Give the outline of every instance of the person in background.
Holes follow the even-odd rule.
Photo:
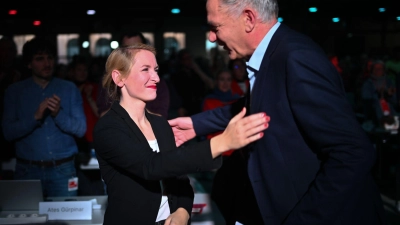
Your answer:
[[[175,144],[173,133],[166,119],[147,110],[145,105],[157,97],[157,87],[160,80],[158,73],[158,66],[155,56],[155,48],[142,43],[114,49],[106,61],[106,71],[102,84],[114,103],[106,114],[100,118],[94,129],[94,144],[102,175],[107,187],[108,202],[104,218],[104,225],[113,224],[125,224],[132,223],[144,225],[163,224],[175,224],[184,225],[190,223],[194,194],[188,178],[185,174],[215,169],[223,162],[218,156],[227,150],[240,148],[261,138],[264,130],[268,127],[269,118],[263,113],[243,118],[245,114],[245,109],[232,119],[227,128],[222,134],[204,142],[178,149]]]
[[[170,95],[168,86],[166,82],[163,78],[160,78],[160,82],[157,89],[157,96],[155,100],[147,104],[146,108],[152,112],[162,115],[164,118],[168,118],[168,114],[170,101]],[[147,41],[142,33],[137,31],[127,30],[121,34],[119,45],[122,46],[127,46],[139,43],[147,44]],[[103,101],[106,97],[104,92],[102,89],[100,98],[98,102],[99,110],[100,115],[102,115],[108,110],[111,105],[111,101]]]
[[[88,66],[88,60],[81,56],[76,56],[70,64],[72,82],[76,84],[76,85],[80,91],[83,101],[83,106],[86,119],[86,126],[87,128],[84,137],[80,138],[77,142],[82,144],[82,150],[89,150],[93,148],[92,144],[93,140],[93,128],[99,117],[97,103],[96,105],[96,100],[98,97],[98,84],[94,82],[89,79]]]
[[[16,153],[16,165],[14,179],[41,179],[44,196],[77,196],[78,182],[74,162],[74,157],[78,150],[74,137],[83,137],[86,130],[86,121],[82,105],[82,100],[79,90],[72,82],[53,77],[56,53],[56,49],[51,41],[41,37],[36,37],[24,44],[23,49],[23,60],[31,72],[31,77],[10,85],[5,94],[3,119],[2,119],[4,136],[9,141],[15,141]]]
[[[73,57],[73,61],[69,65],[72,82],[74,82],[80,91],[83,102],[83,107],[86,119],[86,127],[87,127],[84,137],[75,137],[79,152],[76,156],[75,162],[77,167],[77,173],[79,180],[78,195],[86,196],[95,195],[104,195],[105,193],[99,170],[87,170],[81,169],[80,165],[88,165],[91,159],[95,157],[93,142],[93,129],[99,118],[98,110],[96,100],[98,98],[99,88],[98,83],[91,80],[88,69],[89,65],[88,59],[83,56],[77,55]]]
[[[175,73],[171,74],[170,80],[172,84],[175,88],[182,101],[181,109],[179,109],[179,116],[188,116],[202,111],[202,103],[206,94],[215,87],[214,79],[203,71],[199,65],[195,61],[190,50],[186,49],[181,49],[177,55],[177,62],[176,69]]]
[[[2,117],[4,104],[4,96],[6,89],[7,91],[8,86],[23,79],[20,68],[17,62],[17,47],[15,41],[10,37],[5,36],[0,39],[0,94],[0,118]],[[15,156],[15,152],[14,143],[6,140],[5,139],[1,128],[0,133],[0,145],[2,149],[2,153],[0,155],[0,165],[6,162],[10,162]],[[13,175],[13,171],[8,168],[1,166],[0,169],[0,179],[12,179]]]
[[[70,73],[70,69],[69,65],[62,63],[58,63],[60,64],[56,64],[55,68],[54,77],[61,78],[59,79],[71,80]]]
[[[386,69],[388,76],[388,78],[390,78],[396,86],[395,86],[397,90],[400,90],[400,47],[395,47],[393,50],[393,56],[388,59],[385,63]],[[400,110],[400,91],[397,91],[396,95],[397,101],[395,106],[397,110]]]
[[[216,73],[216,86],[213,91],[209,94],[205,96],[202,107],[202,111],[206,111],[227,105],[239,99],[241,97],[237,94],[233,94],[231,88],[232,79],[232,75],[230,70],[225,69],[220,71]],[[222,131],[206,135],[208,140],[219,134],[222,133]],[[232,150],[225,152],[221,156],[228,156],[234,151]]]
[[[206,0],[207,18],[210,28],[208,39],[221,45],[228,51],[230,59],[242,58],[246,60],[248,74],[250,81],[250,93],[246,96],[250,114],[262,111],[267,113],[271,118],[271,122],[263,137],[249,146],[246,156],[248,174],[264,224],[272,225],[289,224],[327,224],[338,225],[367,224],[387,224],[386,218],[381,197],[371,172],[376,160],[376,150],[358,121],[346,95],[340,75],[323,50],[310,38],[291,29],[278,21],[278,0]],[[169,121],[173,129],[178,146],[198,135],[203,135],[224,129],[233,115],[231,109],[242,101],[238,100],[231,105],[203,112],[190,117],[178,118]]]
[[[240,96],[244,96],[249,88],[250,85],[246,69],[246,64],[244,60],[242,59],[237,58],[237,59],[230,60],[228,64],[230,70],[232,71],[233,77],[232,81],[231,86],[232,93],[237,94]]]
[[[395,108],[396,104],[397,104],[396,87],[394,83],[391,79],[386,76],[385,69],[385,63],[380,60],[376,60],[372,62],[370,69],[371,73],[368,79],[364,83],[362,87],[363,112],[367,120],[370,120],[374,122],[375,126],[380,127],[384,127],[384,123],[392,125],[391,124],[395,123],[394,118],[398,113]]]

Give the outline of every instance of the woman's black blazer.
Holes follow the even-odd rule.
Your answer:
[[[167,120],[159,116],[146,112],[146,116],[150,122],[158,143],[160,151],[159,153],[153,152],[145,137],[124,108],[116,101],[107,113],[96,123],[94,131],[94,145],[102,176],[107,188],[108,202],[104,218],[104,225],[117,224],[138,224],[142,225],[149,224],[154,225],[162,197],[160,182],[162,179],[164,191],[168,196],[171,213],[180,207],[186,209],[190,215],[192,210],[194,195],[189,179],[185,174],[210,170],[218,168],[222,162],[221,158],[212,159],[209,140],[184,147],[177,148],[172,130]]]

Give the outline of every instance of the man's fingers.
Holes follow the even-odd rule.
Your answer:
[[[177,119],[170,119],[172,120],[168,120],[168,124],[169,123],[171,127],[173,127],[177,125],[176,120]]]
[[[47,106],[49,108],[50,108],[54,109],[58,107],[58,103],[50,102],[49,103]]]
[[[60,98],[60,97],[55,94],[53,94],[53,98],[57,100],[58,101],[62,100]]]

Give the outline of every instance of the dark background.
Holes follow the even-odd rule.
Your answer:
[[[118,28],[119,25],[127,22],[127,20],[133,20],[140,19],[144,21],[150,21],[162,25],[165,18],[182,18],[181,23],[187,23],[189,18],[199,18],[206,24],[205,0],[128,0],[124,1],[120,0],[105,1],[71,0],[37,0],[33,1],[29,0],[5,0],[1,2],[0,17],[0,25],[2,32],[15,32],[32,29],[32,25],[31,20],[43,20],[42,28],[47,30],[55,32],[65,26],[92,30],[111,27]],[[280,11],[279,16],[283,17],[286,23],[292,24],[308,26],[312,25],[317,27],[322,30],[330,30],[328,24],[332,24],[331,17],[341,17],[347,24],[339,23],[351,30],[351,22],[355,19],[359,19],[383,22],[395,21],[397,16],[400,16],[400,12],[399,7],[395,7],[396,0],[381,0],[377,1],[369,0],[279,0]],[[180,15],[171,15],[170,10],[174,7],[179,7],[181,11]],[[87,9],[95,9],[98,14],[91,16],[86,15]],[[8,15],[8,9],[17,9],[19,14],[12,16]],[[312,13],[308,12],[308,8],[313,6],[318,7],[318,13]],[[386,7],[386,13],[378,13],[378,7]]]

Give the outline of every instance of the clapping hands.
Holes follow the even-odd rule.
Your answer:
[[[52,117],[56,117],[59,112],[60,108],[60,106],[61,98],[54,94],[52,95],[54,96],[47,98],[41,102],[35,114],[35,119],[38,120],[42,120],[45,115],[46,110],[49,110]]]

